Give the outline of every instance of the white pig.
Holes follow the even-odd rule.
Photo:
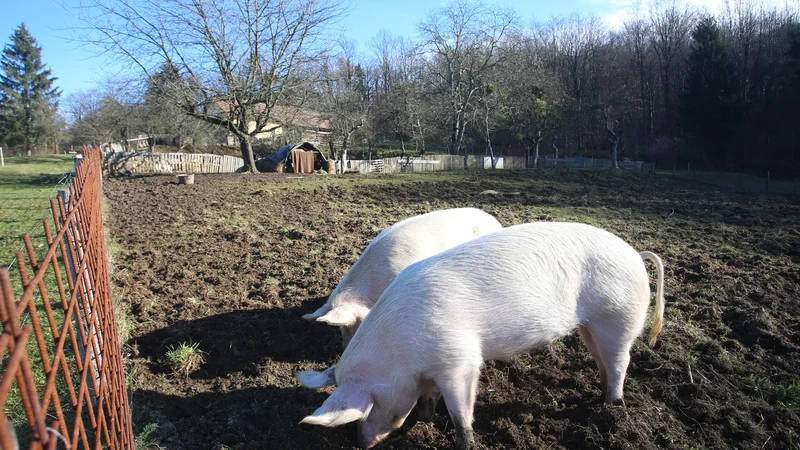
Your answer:
[[[369,245],[328,298],[327,302],[315,312],[301,316],[307,320],[314,320],[340,327],[343,339],[343,348],[347,345],[360,324],[388,286],[403,269],[416,262],[467,241],[502,229],[501,224],[490,214],[474,208],[460,208],[437,211],[409,218],[395,224],[380,233]]]
[[[458,448],[472,448],[474,443],[471,426],[480,368],[485,360],[505,360],[558,340],[578,329],[599,368],[606,402],[621,402],[630,347],[643,328],[650,300],[649,278],[643,259],[656,263],[658,280],[650,342],[653,346],[662,327],[664,308],[662,263],[658,256],[649,252],[640,253],[611,233],[588,225],[567,223],[535,223],[511,227],[468,242],[407,267],[385,291],[344,352],[338,364],[323,372],[306,371],[297,375],[300,382],[307,387],[338,386],[320,408],[301,422],[332,427],[358,420],[359,444],[369,449],[402,424],[420,397],[427,398],[440,391],[456,428]]]

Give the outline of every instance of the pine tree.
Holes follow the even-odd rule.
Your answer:
[[[712,164],[731,163],[734,155],[726,152],[739,125],[742,111],[738,98],[734,66],[721,40],[719,27],[713,17],[704,17],[698,23],[691,33],[693,44],[688,63],[687,87],[681,99],[681,123],[688,138],[703,149],[705,156],[713,159]]]
[[[41,61],[41,47],[23,24],[13,32],[10,43],[4,48],[0,62],[0,139],[8,146],[19,146],[29,152],[54,133],[55,115],[61,91],[52,85],[56,79]]]

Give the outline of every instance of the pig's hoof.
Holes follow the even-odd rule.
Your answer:
[[[626,406],[624,400],[621,398],[613,400],[607,400],[605,403],[610,406],[620,406],[624,407]]]
[[[456,449],[461,450],[473,450],[476,448],[472,429],[470,428],[466,428],[456,427]]]

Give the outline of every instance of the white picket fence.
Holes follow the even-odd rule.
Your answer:
[[[233,173],[245,165],[242,158],[223,155],[175,153],[124,152],[107,153],[104,158],[104,165],[111,173],[128,172],[132,174],[161,174],[184,173]]]

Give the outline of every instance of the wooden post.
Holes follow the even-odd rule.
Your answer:
[[[178,184],[194,184],[194,174],[178,174],[177,176],[177,180]]]
[[[3,151],[2,147],[0,147],[0,167],[4,167],[4,158]]]

